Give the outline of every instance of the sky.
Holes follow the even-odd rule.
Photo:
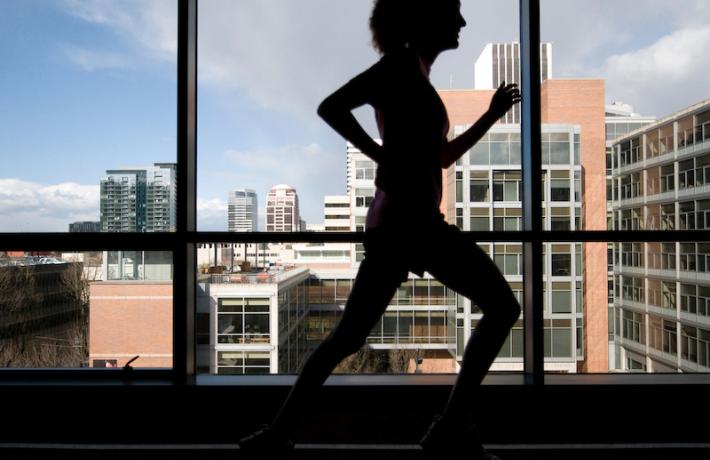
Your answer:
[[[67,231],[69,222],[99,219],[99,181],[107,169],[176,161],[176,0],[4,0],[0,24],[0,232]],[[323,223],[323,196],[346,193],[345,142],[314,114],[320,100],[378,60],[367,27],[372,0],[201,0],[199,13],[198,86],[198,230],[227,230],[227,193],[236,187],[257,189],[262,227],[266,194],[273,185],[285,183],[297,189],[303,217],[308,223]],[[624,101],[644,115],[663,117],[710,96],[710,55],[702,44],[710,43],[710,3],[706,0],[542,0],[542,40],[553,43],[553,77],[604,78],[607,102]],[[468,23],[461,33],[459,49],[441,54],[430,76],[436,88],[473,88],[473,63],[486,43],[518,40],[517,0],[462,1],[462,13]],[[359,108],[355,115],[374,136],[371,108]]]

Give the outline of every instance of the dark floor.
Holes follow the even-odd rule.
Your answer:
[[[0,445],[0,458],[9,459],[42,458],[52,458],[133,459],[140,458],[163,459],[238,459],[242,458],[237,447],[228,445],[202,446],[153,445],[148,447],[119,445],[106,446],[86,445],[49,445],[45,446],[33,445]],[[710,445],[650,445],[582,446],[578,445],[567,447],[545,445],[541,446],[508,446],[490,445],[489,451],[501,457],[502,460],[537,459],[580,459],[627,460],[638,459],[649,460],[662,459],[705,460],[710,458]],[[427,459],[416,445],[327,445],[299,444],[291,459],[326,459],[335,458],[339,460],[358,459],[376,460],[381,459]],[[458,459],[467,459],[465,452],[454,455]],[[434,458],[447,459],[443,454]],[[266,455],[259,458],[267,459]]]
[[[48,458],[125,459],[146,458],[169,459],[244,459],[234,442],[274,416],[289,387],[180,386],[176,385],[16,385],[0,385],[0,459]],[[707,425],[690,415],[706,413],[709,385],[552,385],[543,387],[500,385],[481,388],[475,402],[481,437],[489,450],[505,460],[528,459],[684,459],[710,459],[710,437]],[[444,404],[451,387],[444,386],[334,386],[326,388],[305,411],[295,437],[298,445],[293,459],[411,459],[424,458],[415,443]],[[466,459],[465,453],[436,457]]]

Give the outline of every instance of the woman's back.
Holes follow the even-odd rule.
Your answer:
[[[375,183],[379,189],[368,217],[368,228],[395,222],[438,218],[442,186],[441,173],[441,151],[445,143],[449,124],[445,108],[436,91],[429,82],[424,66],[413,51],[405,48],[385,56],[375,65],[381,67],[378,72],[376,113],[378,125],[383,142],[383,155],[378,167]]]

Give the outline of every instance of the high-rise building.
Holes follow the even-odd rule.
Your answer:
[[[346,186],[346,192],[350,197],[355,181],[362,181],[359,183],[372,185],[375,178],[377,165],[370,158],[363,154],[348,141],[346,153],[346,175],[347,179]],[[375,139],[375,142],[381,144],[381,139]]]
[[[266,232],[294,232],[299,231],[300,219],[298,196],[295,189],[285,184],[280,184],[273,187],[267,196],[266,217]]]
[[[351,226],[351,230],[356,231],[364,231],[365,227],[367,212],[370,204],[374,198],[375,192],[375,187],[374,182],[377,168],[377,164],[351,144],[347,143],[346,159],[347,163],[347,191],[350,198]],[[381,140],[377,139],[376,142],[381,143]]]
[[[146,218],[145,214],[146,200],[146,170],[132,169],[134,170],[108,170],[106,175],[101,179],[100,190],[100,219],[102,232],[146,232]]]
[[[102,232],[167,232],[176,230],[177,219],[176,196],[177,190],[176,165],[169,163],[156,163],[154,166],[108,170],[101,180],[100,187],[100,219]]]
[[[146,232],[171,232],[177,230],[177,165],[172,163],[157,163],[152,167],[146,168],[147,177],[146,190]]]
[[[69,224],[69,233],[88,232],[101,232],[101,222],[87,221],[82,221]]]
[[[447,177],[451,193],[447,193],[449,222],[466,231],[486,231],[501,232],[522,230],[522,186],[521,151],[518,125],[501,123],[493,126],[485,136],[450,169]],[[545,369],[558,372],[576,372],[584,354],[582,335],[583,319],[583,258],[582,243],[544,243],[545,265],[547,269],[543,275],[545,332]],[[543,152],[542,170],[543,192],[543,228],[554,230],[574,230],[581,228],[582,194],[582,168],[580,164],[580,126],[574,123],[555,123],[542,126]],[[523,269],[523,254],[521,242],[512,241],[508,243],[477,243],[497,265],[518,298],[522,303]],[[523,370],[523,317],[515,324],[492,369],[497,370]],[[458,334],[456,359],[462,361],[464,348],[483,313],[467,299],[459,297],[456,314]],[[454,135],[462,134],[468,125],[454,125]]]
[[[521,80],[520,53],[520,45],[518,41],[509,43],[488,43],[475,62],[475,72],[474,89],[481,90],[495,89],[503,82],[520,84]],[[548,43],[541,43],[540,58],[541,83],[552,77],[552,45]],[[506,123],[520,123],[520,106],[515,106],[506,114],[504,119]]]
[[[614,230],[613,207],[613,146],[615,139],[655,122],[656,117],[644,117],[634,111],[632,105],[616,101],[605,106],[606,155],[606,184],[607,214],[607,229]],[[609,242],[607,248],[608,305],[610,322],[613,322],[615,312],[614,307],[615,278],[614,273],[615,257],[617,253],[615,249],[615,243]],[[610,369],[619,369],[620,365],[617,361],[617,356],[614,335],[610,333],[609,342],[609,363]]]
[[[621,102],[616,101],[605,106],[606,155],[607,204],[607,228],[612,231],[613,227],[612,203],[613,199],[612,174],[612,156],[614,140],[640,128],[651,124],[656,121],[655,117],[642,116],[634,111],[631,105]]]
[[[604,81],[589,79],[570,79],[558,80],[547,78],[541,86],[541,111],[543,126],[543,161],[545,204],[545,224],[548,229],[606,230],[605,167],[605,100]],[[605,243],[585,243],[581,244],[545,244],[546,267],[571,264],[575,269],[561,279],[547,272],[545,282],[545,299],[546,367],[569,371],[576,370],[587,372],[607,372],[609,361],[607,275],[606,257],[607,247]],[[519,146],[520,125],[501,122],[496,125],[475,147],[444,173],[444,213],[450,223],[462,224],[464,228],[511,228],[520,215],[520,204],[517,200],[499,203],[495,196],[487,196],[481,203],[468,201],[486,187],[495,194],[495,188],[512,191],[521,174]],[[494,91],[490,90],[439,90],[440,95],[447,109],[451,125],[460,129],[474,123],[487,109]],[[575,104],[568,104],[564,94],[576,94]],[[516,345],[511,342],[511,353],[517,353]],[[497,255],[496,244],[492,249],[493,258]],[[463,331],[469,333],[472,324]]]
[[[626,371],[666,372],[710,372],[710,243],[704,241],[692,242],[668,242],[617,243],[614,249],[614,304],[610,332],[613,336],[615,369]],[[613,221],[616,230],[707,230],[710,226],[710,129],[710,98],[642,128],[625,134],[613,141]]]
[[[238,232],[257,231],[258,215],[258,198],[255,190],[251,189],[235,189],[229,193],[228,204],[228,228],[230,232]]]
[[[351,230],[350,196],[345,195],[333,195],[324,197],[324,231],[342,231],[346,232]]]

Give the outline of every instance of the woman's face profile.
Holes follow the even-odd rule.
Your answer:
[[[441,51],[458,48],[459,44],[459,32],[467,24],[460,12],[460,0],[432,0],[432,13],[426,23],[423,32],[423,40],[429,42],[428,44]]]

